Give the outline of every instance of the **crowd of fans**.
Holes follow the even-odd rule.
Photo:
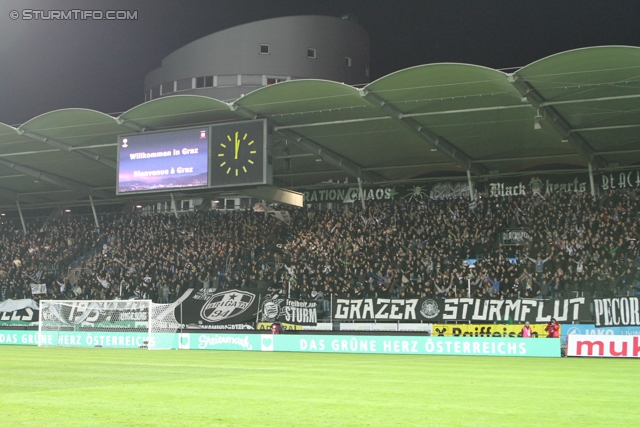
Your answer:
[[[290,209],[290,224],[258,211],[201,211],[182,213],[178,218],[168,214],[102,215],[98,230],[90,217],[66,217],[29,223],[27,234],[9,220],[0,224],[0,300],[25,298],[72,299],[111,299],[150,298],[157,302],[173,302],[187,289],[264,288],[296,298],[323,300],[330,294],[345,298],[390,297],[565,298],[586,293],[598,297],[633,295],[640,290],[639,249],[640,198],[632,191],[611,191],[594,200],[586,193],[563,193],[480,199],[472,211],[467,199],[431,200],[402,199],[391,202],[369,202],[364,211],[357,203],[334,211],[311,208]],[[522,244],[507,246],[500,244],[503,230],[516,228],[529,234]],[[32,294],[33,283],[46,283],[46,294]]]

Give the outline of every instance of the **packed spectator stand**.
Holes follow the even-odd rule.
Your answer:
[[[329,295],[351,298],[383,296],[401,298],[423,297],[530,298],[565,298],[584,293],[599,297],[633,295],[640,290],[639,234],[640,202],[636,191],[612,190],[594,199],[588,194],[575,192],[513,197],[481,197],[472,211],[467,199],[430,200],[405,199],[368,203],[364,211],[358,203],[329,210],[310,208],[290,209],[291,225],[260,212],[208,210],[182,213],[177,218],[171,214],[102,214],[98,230],[90,217],[71,216],[30,222],[25,236],[20,227],[7,219],[0,224],[0,243],[3,253],[0,268],[0,299],[151,299],[156,302],[173,302],[187,289],[265,288],[297,298],[325,301]],[[502,229],[515,226],[526,230],[530,238],[524,246],[501,246],[498,237]],[[33,283],[46,283],[46,294],[32,294]]]

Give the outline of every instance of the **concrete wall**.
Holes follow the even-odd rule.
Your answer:
[[[150,95],[150,90],[154,89],[152,99],[161,96],[158,89],[162,84],[165,93],[175,88],[173,81],[184,90],[175,92],[181,94],[198,94],[225,100],[235,99],[267,84],[267,78],[293,79],[310,78],[333,80],[351,85],[369,83],[369,37],[365,30],[353,22],[335,17],[319,16],[292,16],[259,21],[238,26],[203,37],[173,52],[163,59],[162,66],[150,72],[145,79],[146,100]],[[214,87],[197,89],[195,78],[215,75]],[[269,54],[261,54],[260,44],[269,44]],[[308,49],[315,49],[316,58],[308,58]],[[346,65],[346,57],[351,58],[351,66]]]

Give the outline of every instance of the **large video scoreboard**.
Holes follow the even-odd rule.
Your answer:
[[[125,194],[205,188],[216,188],[270,184],[272,180],[270,167],[268,163],[268,140],[266,120],[254,120],[176,130],[122,135],[118,137],[118,166],[116,194]]]

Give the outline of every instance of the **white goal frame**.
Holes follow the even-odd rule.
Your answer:
[[[174,317],[175,304],[156,304],[149,300],[40,300],[40,318],[38,324],[38,346],[67,346],[98,347],[107,346],[132,348],[165,349],[176,348],[177,333],[181,326]],[[121,337],[129,332],[137,332],[145,335],[134,335],[135,344]],[[120,332],[120,343],[112,341]],[[95,337],[100,337],[99,341],[94,341]],[[85,341],[79,342],[81,336]],[[108,340],[105,345],[105,334]]]

